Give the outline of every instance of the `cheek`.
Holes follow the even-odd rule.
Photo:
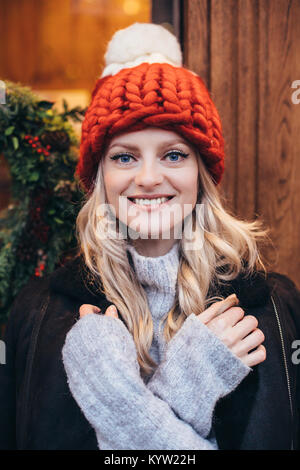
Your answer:
[[[117,171],[107,171],[109,172],[104,172],[104,182],[107,196],[109,204],[110,203],[114,203],[118,200],[119,196],[126,188],[126,182],[124,178],[119,175]]]
[[[181,196],[185,201],[189,201],[190,202],[195,203],[197,198],[198,184],[198,173],[197,168],[193,169],[190,169],[182,172],[180,176],[180,179],[178,189],[180,190]]]

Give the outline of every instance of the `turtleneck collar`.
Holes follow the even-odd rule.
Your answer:
[[[50,287],[53,291],[69,296],[78,300],[82,303],[87,303],[97,305],[101,307],[103,311],[111,304],[99,289],[94,287],[94,283],[89,281],[89,271],[85,264],[83,255],[73,259],[57,269],[49,275]],[[263,306],[268,302],[270,294],[270,286],[263,273],[255,271],[250,278],[240,274],[237,278],[222,285],[213,286],[209,295],[221,295],[225,297],[233,293],[239,297],[241,308],[250,308]],[[173,275],[171,285],[176,284],[176,280]],[[149,258],[145,257],[148,261],[162,258]]]
[[[132,259],[135,272],[140,283],[146,288],[155,288],[161,292],[170,293],[174,293],[176,288],[177,276],[179,264],[179,243],[176,242],[171,249],[164,255],[156,257],[149,257],[141,255],[137,251],[132,245],[128,245],[127,250],[130,254]]]

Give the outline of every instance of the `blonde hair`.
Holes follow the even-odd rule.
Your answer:
[[[222,199],[205,166],[198,154],[199,182],[197,203],[203,204],[202,225],[193,210],[192,219],[195,240],[189,242],[199,246],[200,237],[204,238],[201,248],[187,249],[187,243],[184,232],[179,242],[179,254],[180,258],[174,304],[170,311],[162,319],[161,324],[165,321],[163,334],[168,343],[191,313],[198,315],[206,309],[209,303],[223,298],[218,296],[208,297],[210,287],[234,279],[242,272],[248,277],[255,270],[263,270],[266,274],[266,269],[258,249],[258,243],[267,240],[269,230],[264,230],[260,221],[251,222],[239,220],[223,207]],[[129,241],[125,239],[109,237],[99,240],[99,225],[107,223],[105,215],[99,217],[99,205],[107,203],[103,178],[102,163],[100,162],[93,192],[87,197],[78,215],[76,223],[76,233],[79,245],[79,254],[83,254],[85,262],[98,289],[116,306],[133,337],[136,346],[138,362],[143,376],[151,375],[157,365],[149,354],[153,336],[153,323],[145,292],[138,280],[128,258],[126,248]]]

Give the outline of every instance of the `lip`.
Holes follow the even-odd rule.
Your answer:
[[[165,202],[160,204],[150,205],[140,205],[135,203],[128,198],[127,198],[129,202],[130,205],[134,205],[136,207],[140,210],[148,212],[151,212],[159,209],[163,209],[164,207],[168,206],[171,201],[176,197],[174,195],[172,198]],[[145,198],[142,199],[150,199],[149,197]],[[162,197],[168,197],[166,196],[159,196]],[[168,196],[169,197],[172,195]],[[153,197],[150,198],[152,199]]]
[[[141,195],[139,195],[125,196],[129,199],[154,199],[164,197],[173,197],[176,195],[172,194],[165,194],[159,193],[161,194]]]

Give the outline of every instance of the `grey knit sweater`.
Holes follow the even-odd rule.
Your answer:
[[[143,380],[140,375],[135,344],[131,335],[122,320],[102,315],[90,314],[78,320],[68,333],[62,353],[70,390],[86,418],[95,430],[100,450],[149,449],[184,450],[209,449],[214,450],[218,448],[212,429],[212,416],[217,401],[235,389],[251,370],[224,345],[194,314],[190,314],[180,329],[166,346],[162,332],[158,333],[159,320],[171,307],[174,299],[178,266],[178,243],[166,255],[155,258],[140,256],[133,247],[128,248],[132,256],[137,277],[145,289],[154,324],[154,336],[150,351],[151,356],[159,365],[150,379]]]
[[[154,334],[152,344],[149,352],[152,358],[159,364],[163,357],[166,345],[163,334],[159,334],[159,323],[162,318],[171,308],[174,302],[179,262],[179,256],[178,243],[175,243],[170,251],[166,255],[157,257],[151,257],[141,256],[132,246],[128,246],[128,250],[132,257],[136,274],[147,295],[148,303],[152,315]]]

